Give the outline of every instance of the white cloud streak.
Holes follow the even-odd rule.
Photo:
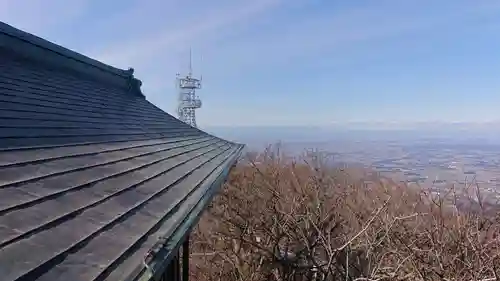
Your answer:
[[[487,0],[483,1],[479,0],[473,4],[467,1],[457,1],[452,5],[436,5],[435,0],[421,0],[417,1],[377,1],[377,4],[322,15],[301,20],[291,20],[278,25],[272,33],[264,32],[256,36],[236,42],[231,42],[219,50],[233,63],[243,67],[260,66],[264,63],[268,65],[285,63],[299,57],[314,58],[325,52],[331,52],[342,48],[347,49],[352,45],[367,44],[371,41],[384,40],[389,40],[396,37],[422,31],[427,31],[453,25],[461,29],[460,23],[493,14],[498,13],[500,9],[500,2]]]
[[[0,0],[0,19],[5,22],[23,30],[45,37],[58,37],[53,35],[59,27],[73,23],[79,18],[88,7],[89,1],[85,0],[33,0]]]
[[[160,55],[181,50],[190,44],[200,40],[210,40],[211,37],[220,36],[218,33],[222,32],[225,28],[251,21],[252,18],[279,6],[283,0],[256,0],[252,1],[235,1],[229,5],[220,7],[209,12],[197,11],[186,7],[184,11],[182,6],[177,7],[180,11],[191,12],[195,13],[194,18],[192,14],[178,15],[174,18],[178,22],[170,22],[170,26],[149,26],[146,20],[142,30],[153,30],[138,35],[126,42],[119,42],[108,46],[104,46],[103,50],[94,51],[96,57],[112,64],[123,66],[132,64],[137,65],[153,60]]]

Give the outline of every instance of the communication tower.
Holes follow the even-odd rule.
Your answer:
[[[197,127],[196,120],[195,109],[201,108],[202,104],[201,100],[196,94],[196,90],[201,88],[201,79],[193,78],[192,67],[191,51],[190,49],[189,60],[189,71],[186,77],[181,77],[179,73],[177,76],[176,82],[178,89],[178,119],[194,127]]]

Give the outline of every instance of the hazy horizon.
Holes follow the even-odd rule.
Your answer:
[[[423,141],[439,144],[466,144],[489,145],[500,145],[500,129],[489,126],[475,126],[475,124],[432,124],[402,128],[347,126],[206,126],[201,129],[220,137],[246,144],[253,148],[259,148],[280,142],[311,148],[334,144],[363,143],[377,141],[393,141],[410,144],[414,142]]]

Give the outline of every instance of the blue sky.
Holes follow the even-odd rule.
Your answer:
[[[187,70],[189,47],[193,48],[194,73],[203,74],[204,88],[199,94],[205,104],[197,113],[199,126],[234,125],[241,126],[264,125],[324,125],[354,122],[479,122],[500,121],[500,0],[360,0],[356,1],[338,0],[126,0],[117,1],[84,0],[0,0],[0,20],[120,68],[134,67],[138,78],[143,81],[143,90],[150,101],[168,112],[175,112],[175,73]]]

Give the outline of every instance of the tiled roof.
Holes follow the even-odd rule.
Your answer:
[[[179,121],[147,101],[140,91],[140,81],[134,78],[132,72],[114,68],[73,52],[0,22],[0,281],[20,280],[75,281],[86,280],[121,280],[141,272],[144,255],[164,236],[170,248],[161,248],[164,254],[179,242],[183,233],[193,224],[215,191],[227,177],[228,171],[236,160],[243,146],[213,136]]]

